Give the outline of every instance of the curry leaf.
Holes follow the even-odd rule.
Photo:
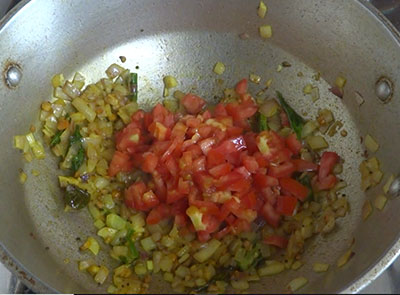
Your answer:
[[[293,108],[289,106],[279,91],[276,91],[277,95],[282,107],[286,113],[288,117],[290,124],[292,128],[295,132],[299,141],[301,138],[302,129],[303,127],[305,122],[303,118],[295,112]]]

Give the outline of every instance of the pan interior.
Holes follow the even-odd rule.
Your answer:
[[[359,137],[367,132],[378,138],[382,147],[379,153],[383,168],[392,173],[398,168],[389,158],[395,152],[392,145],[400,142],[394,131],[384,129],[387,124],[399,124],[399,118],[394,117],[397,101],[384,106],[374,99],[374,80],[382,74],[393,75],[394,64],[379,61],[378,57],[394,55],[397,44],[384,29],[376,26],[377,22],[368,11],[354,1],[323,1],[313,0],[290,2],[269,1],[268,18],[263,21],[256,18],[257,1],[211,1],[193,2],[176,0],[172,1],[100,1],[91,0],[81,4],[79,9],[61,0],[48,5],[43,1],[35,1],[25,6],[0,33],[0,49],[8,42],[15,45],[13,58],[21,62],[25,79],[17,91],[10,92],[3,85],[0,91],[5,92],[1,105],[8,127],[1,127],[3,154],[1,172],[3,184],[0,193],[5,203],[14,204],[9,212],[3,205],[0,211],[1,230],[0,237],[5,247],[39,279],[60,292],[104,292],[106,288],[97,286],[88,275],[77,270],[77,261],[91,257],[88,253],[79,253],[79,247],[89,235],[94,236],[96,231],[86,210],[79,212],[64,212],[62,199],[57,183],[57,163],[48,150],[46,160],[25,164],[16,151],[11,150],[11,135],[26,133],[31,122],[37,121],[40,102],[50,97],[50,79],[53,74],[63,72],[69,79],[76,70],[85,76],[88,83],[96,81],[105,75],[104,71],[110,64],[119,62],[119,56],[125,56],[128,60],[122,65],[133,70],[138,66],[139,82],[139,103],[144,108],[149,108],[162,99],[162,77],[167,74],[175,76],[179,82],[179,89],[185,92],[191,91],[211,101],[220,96],[224,88],[233,86],[236,81],[253,73],[262,77],[262,81],[273,79],[272,85],[264,96],[273,97],[276,90],[281,91],[291,105],[306,118],[315,118],[319,109],[328,107],[349,135],[342,137],[339,133],[332,137],[326,136],[331,150],[338,152],[345,159],[343,177],[349,185],[344,191],[350,203],[351,213],[340,219],[334,232],[311,240],[304,256],[305,265],[298,271],[287,271],[275,277],[265,278],[254,284],[250,292],[265,293],[284,292],[286,284],[295,277],[304,276],[311,282],[302,291],[337,292],[343,289],[374,264],[398,237],[397,229],[384,227],[386,223],[399,224],[400,218],[396,212],[398,204],[393,201],[380,215],[376,214],[366,223],[360,223],[361,208],[367,196],[360,191],[360,176],[358,170],[364,150]],[[336,261],[348,247],[354,236],[356,238],[355,257],[344,269],[335,268]],[[329,92],[330,85],[340,73],[348,78],[344,99],[340,99]],[[365,38],[357,41],[343,38],[356,35],[369,36],[372,30],[387,46],[373,52],[374,44]],[[36,19],[38,28],[35,34],[11,43],[13,33],[28,27]],[[264,22],[271,23],[275,36],[266,42],[258,37],[257,27]],[[310,83],[319,87],[321,98],[315,103],[302,93],[303,86]],[[108,245],[101,244],[102,251],[95,260],[112,268],[116,264],[108,258]],[[331,270],[325,274],[313,274],[312,262],[322,262],[332,264]],[[211,70],[217,61],[223,62],[228,70],[218,78]],[[18,184],[18,168],[23,168],[29,178],[23,187]],[[356,90],[361,91],[366,100],[361,110],[353,97]],[[164,292],[169,289],[161,282],[151,285],[150,292]],[[264,87],[252,83],[249,90],[254,94]],[[284,61],[292,65],[278,72],[276,67]],[[359,27],[354,22],[355,13],[364,25]],[[31,175],[32,168],[41,172],[37,178]],[[246,32],[250,37],[244,41],[238,36]],[[318,71],[322,78],[316,82],[313,77]],[[381,244],[372,244],[380,234]],[[47,36],[44,44],[38,44],[42,36]],[[32,17],[28,20],[21,20],[29,12]],[[36,18],[45,13],[45,20]],[[37,251],[32,259],[31,250]],[[216,78],[224,80],[217,84]]]

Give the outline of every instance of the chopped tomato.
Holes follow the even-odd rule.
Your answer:
[[[169,216],[169,210],[168,206],[164,204],[161,204],[155,208],[152,209],[147,216],[146,221],[149,224],[156,224],[158,223]]]
[[[275,166],[270,166],[268,173],[269,175],[277,178],[290,177],[295,171],[295,167],[293,163],[291,162],[285,162],[285,163]]]
[[[246,149],[247,147],[245,142],[243,136],[237,136],[239,137],[234,137],[226,140],[219,145],[216,149],[219,152],[225,155],[228,154],[235,152],[241,151]]]
[[[227,226],[225,227],[215,234],[214,237],[218,240],[220,240],[225,236],[231,232],[231,227],[229,226]]]
[[[280,214],[288,216],[292,216],[297,204],[297,200],[295,197],[287,196],[278,196],[277,199],[276,211]]]
[[[299,154],[301,149],[302,149],[302,145],[300,141],[298,140],[296,135],[295,133],[291,133],[286,139],[286,143],[289,149],[296,155],[298,155]]]
[[[291,178],[281,178],[279,181],[282,188],[284,190],[288,192],[300,200],[303,201],[306,199],[309,193],[309,189],[305,186],[303,185],[299,182]]]
[[[324,152],[322,155],[320,162],[320,168],[318,174],[318,176],[319,180],[320,180],[328,176],[332,171],[334,167],[338,162],[340,158],[339,157],[336,153],[332,152]]]
[[[242,95],[240,94],[245,94],[247,91],[248,84],[247,79],[243,79],[239,81],[236,85],[235,90],[237,94]]]
[[[265,203],[263,207],[261,209],[261,214],[268,224],[276,228],[279,226],[281,216],[275,210],[271,204],[267,203]]]
[[[256,173],[259,167],[257,160],[254,157],[250,156],[249,156],[245,155],[242,161],[245,168],[251,173]]]
[[[207,157],[207,165],[208,167],[212,167],[225,163],[225,158],[223,153],[216,149],[212,149],[208,152]]]
[[[181,102],[184,107],[189,114],[198,114],[202,109],[206,103],[205,100],[193,94],[189,93],[190,94],[186,94],[182,99]]]
[[[256,188],[261,189],[272,186],[276,186],[279,185],[279,182],[277,178],[259,173],[256,173],[253,177],[255,186]]]
[[[220,103],[218,104],[217,104],[214,110],[214,113],[215,117],[223,117],[228,116],[228,114],[224,105],[225,104]]]
[[[318,165],[312,162],[307,161],[300,159],[294,159],[292,161],[295,167],[295,170],[299,172],[305,172],[314,171],[318,170]]]
[[[143,154],[143,161],[141,165],[142,165],[142,170],[145,172],[150,173],[156,169],[158,162],[158,158],[155,154],[151,152],[146,152],[148,153]]]
[[[327,190],[331,189],[335,186],[337,182],[337,178],[335,175],[331,174],[326,177],[320,180],[318,180],[317,185],[318,190]]]
[[[220,177],[228,174],[232,169],[232,165],[228,163],[224,163],[217,166],[215,166],[209,170],[209,172],[212,176],[216,178],[220,178]]]
[[[110,165],[108,172],[108,175],[112,177],[116,175],[119,172],[129,172],[132,170],[133,166],[129,155],[125,153],[118,151],[117,150],[114,154],[112,159]]]
[[[143,210],[143,211],[148,209],[142,197],[146,191],[148,189],[147,188],[144,182],[137,182],[133,184],[125,191],[125,204],[132,209]]]
[[[272,235],[267,237],[266,237],[263,242],[266,244],[275,246],[279,248],[284,249],[287,247],[288,243],[288,239],[287,239],[284,237],[277,235]]]

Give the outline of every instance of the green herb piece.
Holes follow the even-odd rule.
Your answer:
[[[81,209],[85,207],[86,207],[90,200],[90,195],[87,191],[80,188],[74,185],[69,184],[66,188],[66,192],[64,196],[65,203],[74,209]]]
[[[276,91],[277,95],[282,107],[286,113],[288,117],[290,124],[292,128],[295,132],[299,141],[301,138],[302,128],[303,128],[305,121],[302,117],[295,112],[294,109],[289,106],[279,91]]]

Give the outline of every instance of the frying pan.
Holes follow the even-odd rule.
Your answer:
[[[56,73],[62,72],[69,77],[76,71],[84,73],[89,83],[102,77],[107,66],[119,61],[118,56],[126,56],[125,68],[139,67],[139,103],[146,109],[162,99],[162,75],[169,74],[178,78],[181,91],[194,91],[205,98],[212,98],[228,86],[251,73],[274,79],[268,96],[280,90],[295,109],[314,118],[319,108],[327,107],[332,110],[336,119],[343,122],[348,135],[328,137],[330,149],[338,152],[345,160],[343,177],[349,185],[345,190],[351,207],[351,213],[339,220],[336,230],[328,235],[315,238],[308,244],[304,259],[308,263],[296,272],[290,271],[256,282],[249,291],[261,293],[283,292],[289,280],[302,275],[309,279],[309,284],[300,291],[325,293],[358,292],[381,273],[400,253],[400,202],[393,197],[382,212],[375,212],[363,223],[361,216],[361,207],[366,199],[373,200],[381,188],[372,189],[366,193],[361,192],[358,165],[363,160],[364,148],[359,138],[369,132],[382,145],[377,155],[387,176],[399,170],[398,157],[400,117],[400,103],[398,89],[400,62],[399,32],[367,1],[345,0],[317,0],[267,1],[269,12],[263,21],[256,16],[258,1],[222,0],[218,1],[150,0],[89,0],[83,1],[37,0],[22,2],[3,19],[0,30],[0,58],[4,79],[0,83],[0,160],[0,226],[1,260],[30,287],[37,292],[105,292],[104,287],[96,285],[88,275],[78,272],[76,261],[90,256],[77,250],[83,239],[95,232],[86,210],[64,213],[62,198],[56,182],[57,161],[48,154],[45,160],[25,163],[12,147],[12,135],[26,133],[31,123],[37,121],[40,103],[51,96],[50,78]],[[322,98],[313,104],[301,91],[317,71],[323,78],[317,83]],[[348,79],[343,99],[339,99],[327,90],[339,74]],[[334,263],[348,248],[353,238],[355,255],[345,267],[337,268]],[[223,86],[217,84],[211,68],[219,60],[227,65]],[[259,37],[257,28],[265,22],[273,26],[273,37],[266,42]],[[312,265],[315,261],[331,263],[330,271],[321,275],[313,273]],[[166,292],[169,287],[155,276],[149,292]],[[107,246],[102,244],[104,250],[95,260],[112,268],[113,262],[108,259]],[[24,187],[18,183],[18,172],[21,167],[29,174]],[[284,61],[293,65],[278,72],[277,66]],[[40,177],[29,176],[32,169],[40,170]],[[249,34],[246,41],[238,37],[243,33]],[[251,92],[257,91],[259,86],[251,85]],[[361,95],[365,103],[359,105]]]

